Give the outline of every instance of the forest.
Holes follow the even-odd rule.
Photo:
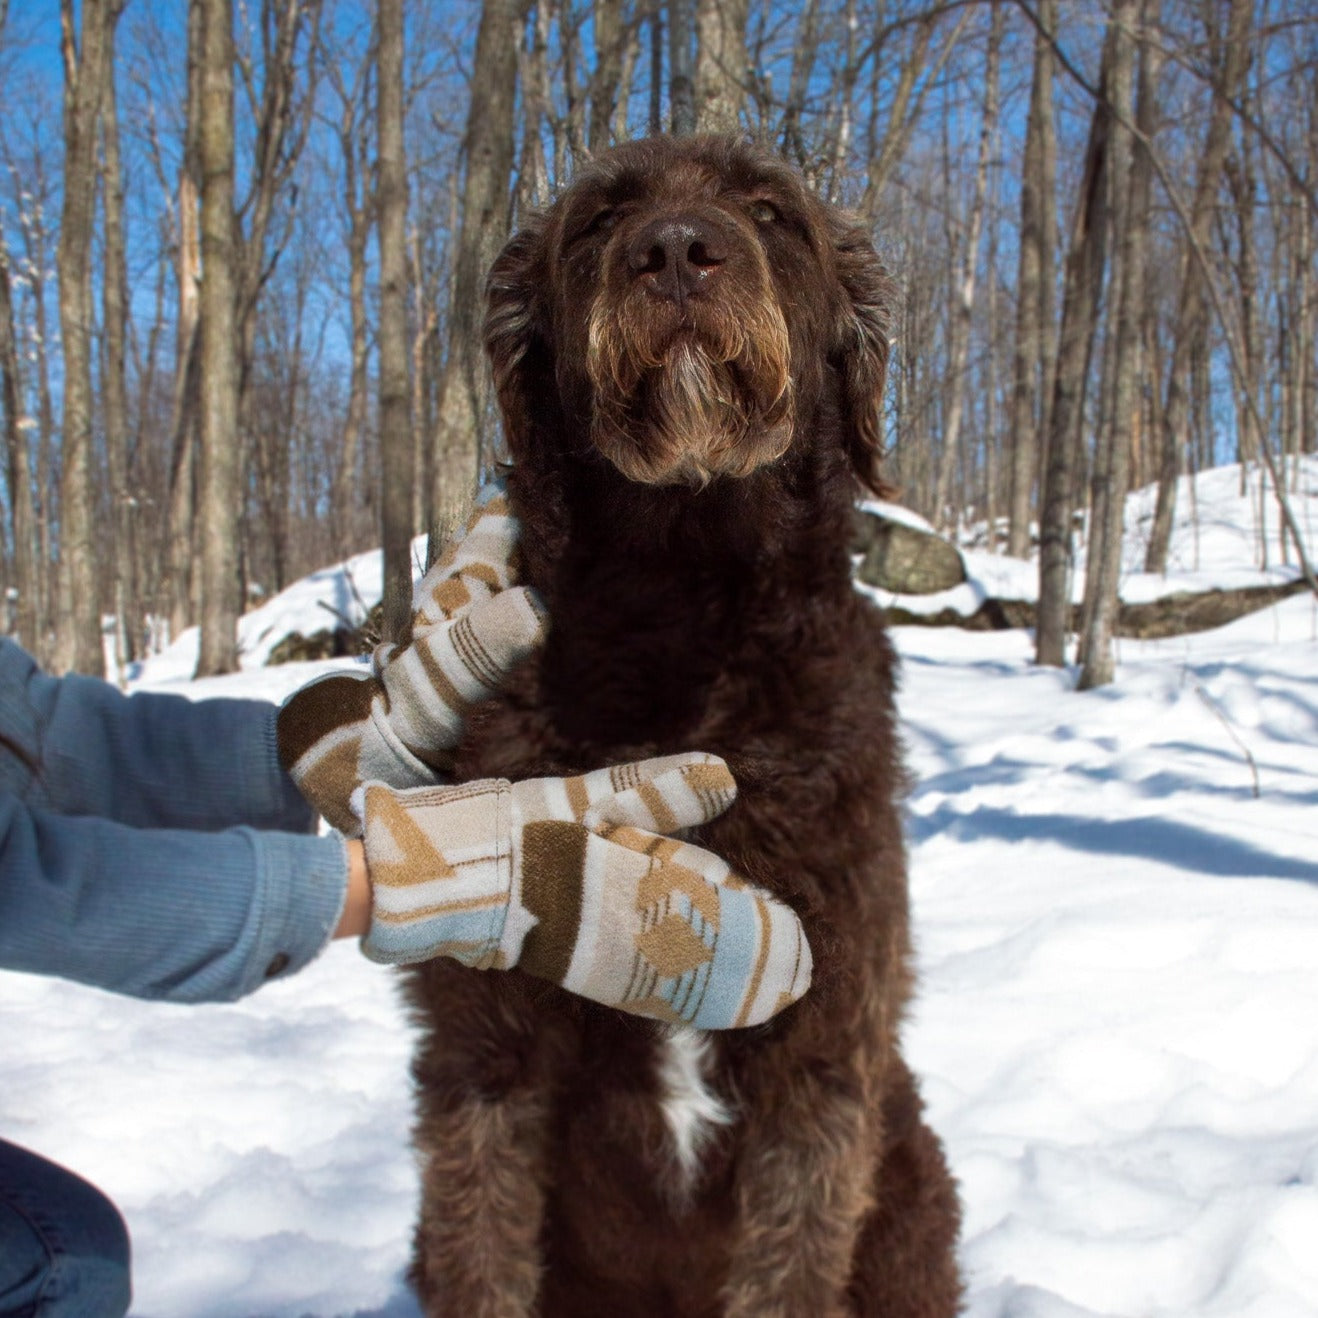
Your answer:
[[[386,632],[406,626],[411,539],[425,529],[437,545],[456,527],[501,448],[479,341],[483,274],[522,216],[547,202],[580,162],[619,140],[655,132],[736,131],[785,156],[820,194],[861,216],[901,288],[884,410],[889,474],[903,501],[948,534],[1039,563],[1038,662],[1059,665],[1068,654],[1076,536],[1088,544],[1078,655],[1082,686],[1110,681],[1123,505],[1129,488],[1158,484],[1144,568],[1164,571],[1179,476],[1230,461],[1255,471],[1271,534],[1259,557],[1292,563],[1318,589],[1286,492],[1295,456],[1318,451],[1318,17],[1311,0],[582,0],[0,0],[0,597],[0,624],[55,670],[104,674],[107,636],[121,665],[199,624],[199,676],[233,669],[239,614],[307,572],[377,544],[386,549]]]

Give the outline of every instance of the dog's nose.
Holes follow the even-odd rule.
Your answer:
[[[650,291],[667,300],[678,302],[702,288],[728,258],[727,247],[722,235],[712,223],[697,216],[673,215],[658,218],[644,225],[632,238],[627,250],[628,266],[634,277],[645,280]]]

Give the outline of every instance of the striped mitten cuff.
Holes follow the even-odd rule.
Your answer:
[[[358,836],[361,823],[348,804],[351,794],[363,781],[377,781],[401,788],[434,782],[436,772],[411,752],[392,729],[384,689],[377,679],[364,673],[336,672],[317,678],[290,695],[277,715],[277,741],[280,760],[303,795],[333,827],[350,836]]]
[[[363,782],[376,781],[399,789],[429,784],[450,767],[449,753],[460,740],[465,717],[472,706],[492,696],[509,670],[540,645],[545,629],[544,612],[534,591],[511,585],[517,525],[499,494],[479,507],[463,535],[417,586],[412,638],[408,646],[379,646],[374,657],[375,676],[337,672],[308,684],[288,698],[278,714],[277,739],[281,762],[309,802],[337,829],[354,836],[361,825],[348,803],[352,791]]]
[[[810,950],[797,915],[767,892],[746,884],[712,853],[666,835],[704,823],[722,813],[735,798],[735,784],[725,764],[713,756],[683,755],[625,765],[571,778],[542,779],[513,784],[498,780],[399,793],[371,783],[357,796],[373,888],[373,917],[363,948],[373,959],[405,963],[443,954],[480,968],[520,968],[593,1000],[647,1017],[714,1030],[760,1024],[807,991],[812,967]]]

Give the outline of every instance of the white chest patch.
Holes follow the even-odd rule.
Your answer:
[[[672,1142],[679,1175],[679,1189],[685,1191],[693,1185],[698,1176],[702,1150],[715,1128],[732,1123],[735,1115],[708,1085],[708,1072],[712,1061],[708,1037],[704,1032],[675,1026],[671,1033],[661,1042],[658,1060],[659,1100]]]

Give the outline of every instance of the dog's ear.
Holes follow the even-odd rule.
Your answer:
[[[508,243],[492,265],[486,288],[485,346],[490,358],[495,389],[512,466],[507,473],[508,490],[522,527],[519,549],[523,581],[546,592],[553,573],[553,564],[566,541],[567,513],[562,491],[560,418],[548,305],[549,271],[545,216],[536,214]]]
[[[487,281],[484,341],[491,363],[494,384],[510,455],[516,465],[535,465],[538,454],[535,437],[537,410],[544,411],[546,376],[552,381],[553,369],[547,329],[548,310],[543,301],[546,286],[545,217],[536,214],[511,238],[493,264]]]
[[[892,497],[893,489],[878,472],[885,453],[882,434],[882,398],[890,349],[889,330],[895,296],[895,284],[882,263],[865,228],[843,216],[833,216],[833,245],[836,274],[844,296],[837,341],[837,358],[842,377],[848,455],[859,481],[879,497]]]

